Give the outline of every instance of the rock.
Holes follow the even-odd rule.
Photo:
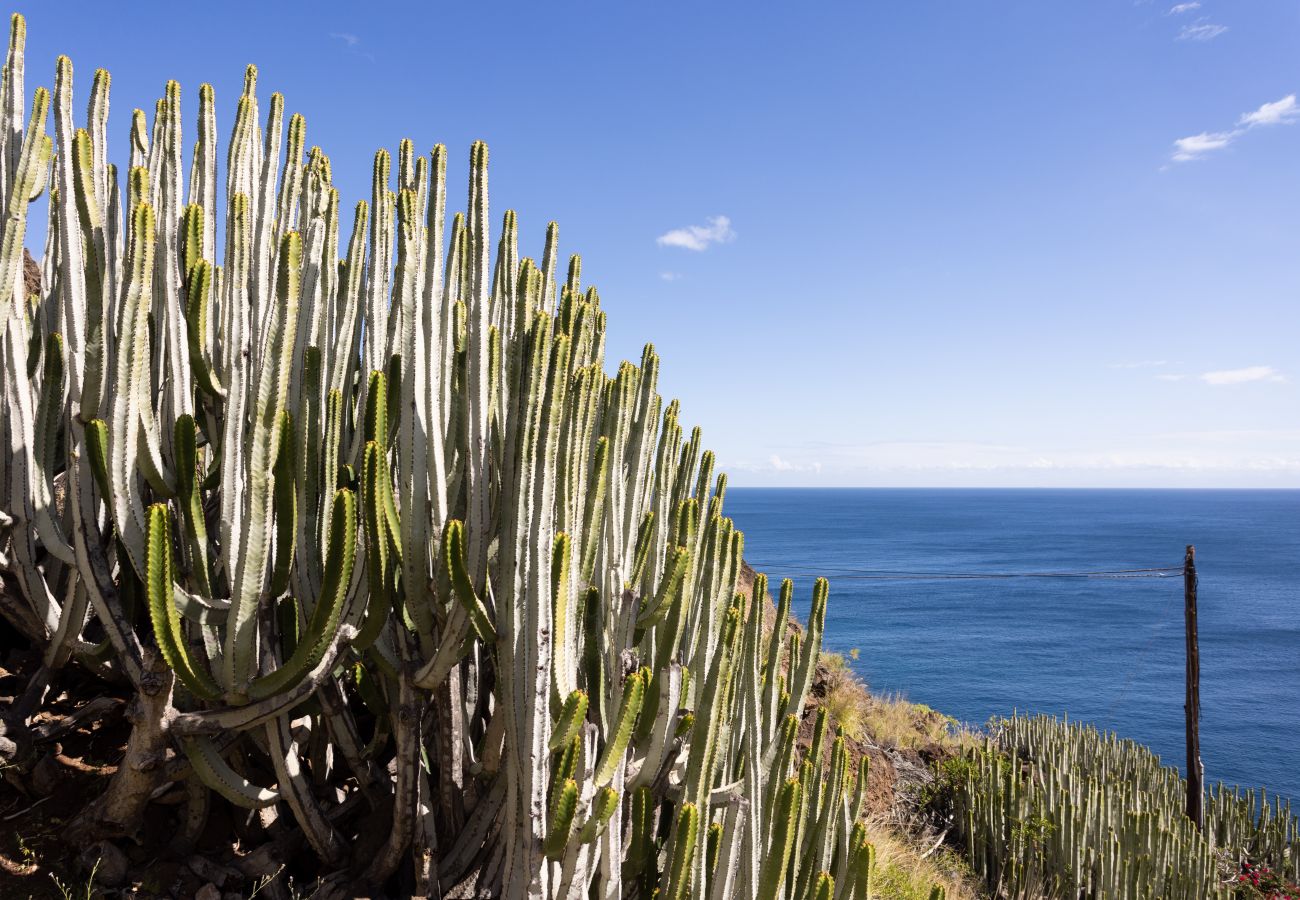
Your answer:
[[[53,753],[46,753],[33,768],[30,777],[29,782],[33,791],[40,796],[48,796],[55,791],[64,778],[64,771],[55,758]]]
[[[228,881],[238,880],[242,877],[239,871],[230,867],[221,865],[202,856],[196,855],[187,860],[187,867],[198,876],[206,881],[214,883],[218,888],[224,888]]]
[[[41,267],[28,250],[24,247],[24,286],[27,295],[39,294],[41,287]]]
[[[252,852],[235,860],[235,864],[246,878],[258,878],[272,876],[282,868],[285,860],[283,850],[274,842],[269,842],[260,846]]]
[[[219,888],[214,884],[210,882],[205,884],[194,894],[194,900],[222,900],[222,894]]]
[[[356,900],[360,896],[350,881],[346,873],[340,872],[327,876],[319,881],[312,896],[313,900]]]
[[[78,858],[80,863],[86,872],[94,871],[94,880],[96,884],[106,887],[118,887],[126,883],[128,872],[129,862],[125,853],[110,842],[105,840],[92,845],[82,852]]]

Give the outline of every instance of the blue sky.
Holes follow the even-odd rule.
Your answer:
[[[345,202],[367,196],[371,154],[408,136],[424,151],[440,140],[451,148],[449,197],[462,206],[469,144],[479,138],[490,143],[493,220],[508,207],[519,211],[525,254],[539,254],[546,221],[559,220],[564,251],[579,251],[609,313],[608,355],[635,359],[647,339],[661,352],[663,393],[679,398],[737,485],[1300,486],[1300,4],[1272,0],[1022,2],[803,4],[545,4],[479,10],[472,4],[221,4],[137,4],[109,18],[100,3],[19,5],[28,20],[28,86],[52,83],[55,54],[72,56],[82,99],[95,66],[113,72],[111,137],[121,157],[132,107],[151,108],[167,77],[181,81],[189,121],[200,82],[215,84],[221,134],[228,133],[245,62],[260,66],[259,93],[279,90],[308,121],[308,140],[329,152]]]

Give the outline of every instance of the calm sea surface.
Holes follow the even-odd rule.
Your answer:
[[[861,650],[856,668],[875,691],[895,692],[976,725],[1013,710],[1069,715],[1147,744],[1168,763],[1183,764],[1184,629],[1182,575],[1121,579],[892,580],[860,577],[866,572],[1077,572],[1181,565],[1186,543],[1197,547],[1202,688],[1202,749],[1207,781],[1265,787],[1300,802],[1300,491],[833,489],[730,489],[725,508],[746,535],[746,557],[772,579],[795,578],[797,612],[805,617],[814,574],[827,574],[831,583],[826,644],[833,651]]]

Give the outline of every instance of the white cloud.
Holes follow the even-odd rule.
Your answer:
[[[671,282],[679,280],[682,277],[680,273],[669,271],[664,271],[659,273],[660,279],[667,282]]]
[[[774,453],[769,458],[767,467],[770,471],[779,472],[820,472],[821,464],[817,462],[802,464],[789,461]]]
[[[1201,374],[1199,378],[1206,383],[1214,386],[1233,385],[1260,381],[1271,382],[1281,382],[1287,379],[1272,366],[1253,366],[1239,369],[1212,371]]]
[[[1297,98],[1295,94],[1291,94],[1277,101],[1261,105],[1257,110],[1242,115],[1237,125],[1248,128],[1252,127],[1285,124],[1296,120],[1300,113],[1300,108],[1297,104]]]
[[[357,35],[349,33],[343,33],[330,33],[329,37],[343,42],[349,48],[355,47],[360,43],[360,39]]]
[[[708,248],[711,244],[729,242],[735,239],[736,235],[727,216],[720,215],[706,219],[707,225],[692,225],[671,230],[657,238],[656,242],[661,246],[679,247],[699,252]]]
[[[1227,147],[1240,133],[1240,129],[1228,132],[1204,132],[1200,134],[1178,139],[1174,142],[1175,150],[1172,156],[1173,161],[1183,162],[1200,159],[1206,154]]]
[[[758,475],[765,475],[799,473],[813,475],[821,473],[822,469],[822,463],[815,461],[794,461],[774,453],[770,455],[765,462],[749,461],[739,461],[729,466],[732,470],[752,473]]]
[[[843,444],[816,441],[776,448],[767,457],[728,466],[742,484],[973,486],[1159,486],[1300,485],[1300,431],[1240,432],[1121,434],[1105,439],[1077,438],[1063,444],[1013,445],[964,441],[894,441]]]
[[[1204,19],[1199,19],[1194,23],[1183,26],[1178,35],[1177,40],[1189,40],[1201,42],[1209,41],[1228,31],[1228,27],[1223,25],[1210,23]]]
[[[1109,366],[1113,369],[1133,369],[1162,367],[1169,363],[1165,360],[1141,360],[1141,361],[1114,363]]]
[[[1153,438],[1183,442],[1190,441],[1200,441],[1217,443],[1228,442],[1247,442],[1256,447],[1265,442],[1287,445],[1289,450],[1291,444],[1300,444],[1300,427],[1287,429],[1226,429],[1166,432],[1152,435]]]
[[[1179,3],[1171,7],[1168,12],[1169,15],[1178,15],[1196,10],[1201,7],[1201,3],[1196,0],[1192,2],[1187,2]]]
[[[1236,127],[1230,131],[1206,132],[1175,140],[1171,159],[1176,162],[1186,162],[1200,159],[1210,153],[1227,147],[1243,134],[1255,128],[1283,124],[1289,124],[1300,120],[1300,105],[1295,94],[1290,94],[1277,101],[1265,103],[1256,109],[1240,116]]]

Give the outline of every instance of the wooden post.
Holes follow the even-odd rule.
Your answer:
[[[1204,830],[1203,796],[1204,792],[1204,768],[1200,753],[1199,730],[1199,682],[1200,674],[1197,617],[1197,580],[1194,545],[1187,545],[1184,566],[1186,665],[1186,690],[1185,707],[1187,774],[1187,791],[1186,814],[1200,830]]]

